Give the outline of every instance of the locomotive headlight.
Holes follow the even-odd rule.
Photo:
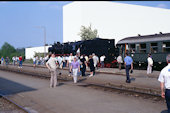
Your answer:
[[[141,66],[141,64],[138,65]]]

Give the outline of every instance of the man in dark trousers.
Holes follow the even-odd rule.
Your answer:
[[[161,90],[161,94],[162,98],[165,98],[167,104],[168,112],[169,113],[170,113],[170,54],[168,54],[168,56],[166,58],[168,65],[161,70],[158,80],[160,82]]]
[[[124,59],[124,64],[125,62],[124,66],[125,64],[126,74],[126,83],[130,83],[131,82],[129,74],[130,69],[133,70],[133,61],[131,57],[130,57],[128,53],[126,53],[126,57]]]

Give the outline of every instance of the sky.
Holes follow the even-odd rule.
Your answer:
[[[14,1],[16,2],[8,1],[1,1],[0,4],[0,47],[5,43],[3,42],[7,42],[16,48],[29,47],[43,46],[44,44],[44,32],[42,28],[39,27],[41,26],[45,26],[46,30],[46,43],[49,44],[53,44],[53,43],[58,41],[62,43],[63,39],[63,19],[62,21],[63,16],[63,12],[62,8],[64,4],[65,5],[69,3],[71,3],[71,1],[45,1],[47,2],[41,1],[18,1],[20,2]],[[146,6],[152,7],[156,7],[170,9],[170,1],[113,1],[111,2],[116,2],[130,4]]]

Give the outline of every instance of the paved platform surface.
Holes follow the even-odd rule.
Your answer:
[[[110,74],[104,73],[96,73],[96,75],[92,77],[87,77],[89,76],[83,77],[79,77],[79,82],[83,83],[90,83],[104,85],[111,85],[115,86],[115,85],[119,86],[123,86],[129,88],[134,88],[144,90],[149,90],[147,91],[153,90],[153,92],[160,95],[160,84],[157,79],[158,77],[159,72],[155,72],[150,75],[150,77],[147,77],[146,73],[144,71],[138,70],[134,70],[134,72],[131,76],[131,78],[132,82],[129,84],[125,82],[127,76],[115,73]],[[40,73],[41,75],[45,74],[50,76],[49,72],[47,68],[38,68],[34,69],[33,67],[23,66],[23,68],[19,69],[18,68],[17,66],[9,66],[9,68],[15,69],[27,72],[29,72]],[[62,73],[61,77],[68,78],[72,79],[70,78],[72,77],[68,77],[68,70],[66,69],[67,70],[63,69],[65,70],[60,70],[61,74]],[[125,70],[121,70],[122,72],[123,74]],[[117,70],[115,69],[107,69],[110,70]],[[88,74],[89,74],[89,72],[85,73]],[[103,68],[102,70],[104,70]]]
[[[56,88],[49,88],[49,81],[50,80],[37,78],[29,76],[26,76],[22,74],[11,73],[11,72],[0,71],[0,93],[2,93],[7,96],[18,104],[23,106],[32,113],[168,113],[165,111],[166,107],[165,103],[159,102],[155,102],[147,99],[137,98],[129,96],[117,94],[113,92],[113,93],[104,92],[100,90],[91,89],[83,87],[78,86],[79,83],[75,85],[73,82],[62,82],[62,84]],[[101,75],[96,75],[97,78]],[[27,67],[23,67],[23,69],[25,68]]]

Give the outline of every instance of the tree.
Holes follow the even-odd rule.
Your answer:
[[[82,41],[83,40],[91,40],[97,37],[98,36],[97,33],[98,33],[97,29],[92,30],[91,25],[91,23],[89,27],[81,26],[80,33],[77,35],[80,35]]]
[[[8,56],[10,59],[10,61],[13,56],[18,56],[23,55],[21,56],[25,57],[25,48],[16,49],[11,45],[9,43],[5,42],[1,48],[0,51],[0,57],[4,56],[2,57],[6,58]]]
[[[5,57],[9,56],[8,57],[12,54],[10,53],[16,53],[16,51],[14,47],[6,42],[5,42],[3,46],[1,47],[0,54],[1,56]]]

